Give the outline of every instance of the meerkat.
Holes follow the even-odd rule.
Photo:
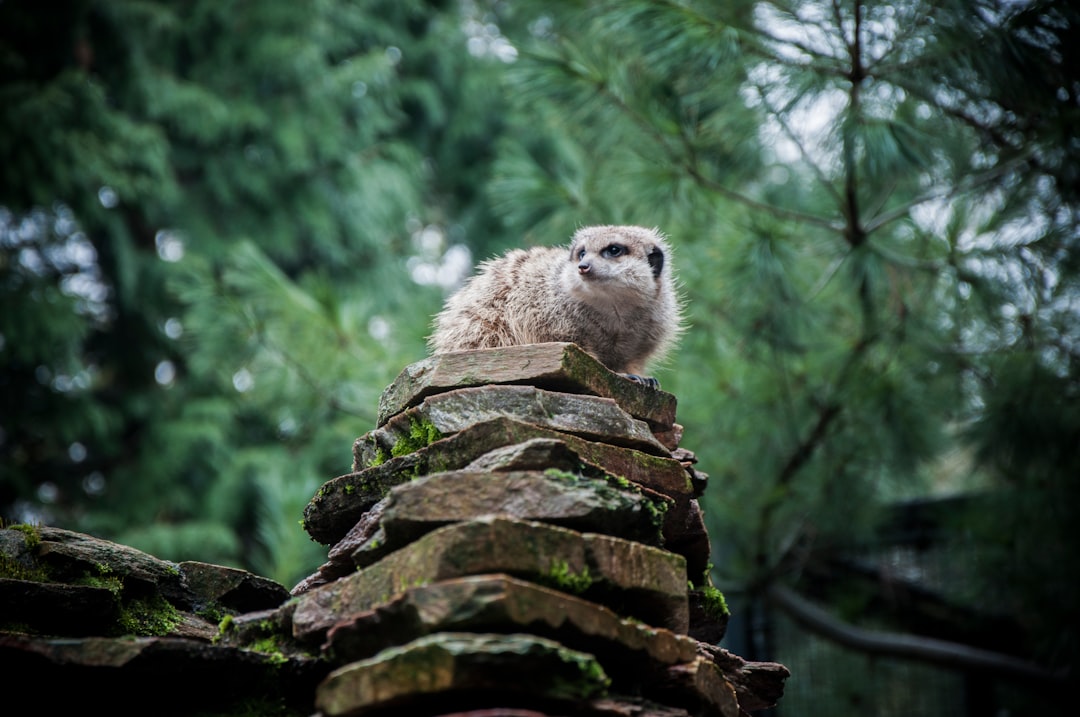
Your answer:
[[[670,250],[660,231],[637,226],[589,226],[575,232],[568,247],[538,247],[512,250],[503,256],[483,262],[476,273],[448,301],[436,318],[428,344],[433,353],[547,342],[573,342],[613,371],[655,388],[660,384],[647,374],[647,365],[660,362],[674,346],[682,330],[682,306],[669,259]]]

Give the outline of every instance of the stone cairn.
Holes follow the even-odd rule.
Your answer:
[[[781,697],[788,670],[777,663],[749,662],[717,646],[726,626],[727,608],[709,578],[709,541],[697,500],[708,482],[690,451],[680,448],[674,396],[613,374],[573,344],[536,345],[437,355],[407,367],[381,396],[376,428],[355,440],[352,472],[325,482],[304,511],[304,526],[313,539],[330,547],[326,564],[291,590],[243,571],[200,563],[169,563],[124,546],[56,528],[21,526],[0,529],[0,673],[10,685],[50,684],[48,691],[5,690],[5,706],[28,706],[44,713],[108,707],[111,714],[230,714],[238,705],[253,713],[355,717],[397,714],[489,717],[742,715],[772,706]]]
[[[781,664],[748,662],[714,645],[723,636],[728,610],[708,577],[710,548],[698,501],[707,481],[692,453],[678,447],[682,429],[675,421],[675,397],[616,375],[573,344],[554,343],[436,355],[406,368],[381,396],[376,428],[355,441],[353,471],[325,483],[304,511],[305,529],[320,543],[331,545],[327,562],[293,589],[294,600],[276,615],[299,643],[315,648],[334,668],[316,688],[316,710],[324,717],[381,713],[512,715],[737,715],[775,705],[788,672]]]

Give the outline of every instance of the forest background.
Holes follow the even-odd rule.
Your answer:
[[[836,558],[875,542],[904,505],[945,505],[934,528],[965,551],[940,586],[917,570],[890,583],[921,590],[969,621],[966,638],[1053,672],[1071,669],[1080,646],[1080,590],[1075,579],[1080,530],[1080,11],[1072,3],[1010,0],[497,2],[483,0],[266,2],[90,0],[37,3],[4,0],[0,10],[0,516],[93,533],[174,560],[194,559],[243,567],[291,586],[326,558],[299,525],[303,508],[323,481],[349,470],[352,439],[373,427],[379,393],[403,367],[424,357],[430,317],[478,261],[515,246],[562,244],[582,224],[631,223],[658,227],[671,238],[691,329],[658,378],[678,399],[684,441],[712,478],[703,503],[713,545],[715,583],[747,607],[808,594],[849,624],[862,621],[882,598],[838,570]],[[878,609],[873,625],[917,633],[919,626]]]

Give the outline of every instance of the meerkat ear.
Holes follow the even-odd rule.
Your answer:
[[[662,271],[664,263],[664,252],[658,247],[653,247],[647,256],[647,260],[652,269],[653,277],[658,278]]]

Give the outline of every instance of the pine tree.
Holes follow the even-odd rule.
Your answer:
[[[349,470],[351,440],[372,426],[379,392],[402,366],[422,356],[426,325],[440,298],[439,282],[453,282],[462,249],[446,251],[469,233],[481,247],[494,221],[476,189],[499,130],[498,99],[486,77],[503,63],[466,52],[465,15],[456,5],[437,2],[219,3],[73,2],[56,8],[1,5],[0,232],[2,243],[3,428],[0,509],[5,520],[35,519],[103,535],[171,559],[198,559],[239,565],[291,584],[322,560],[298,523],[303,507],[323,480]]]
[[[1076,556],[1077,378],[1077,194],[1080,112],[1075,40],[1080,18],[1062,3],[983,0],[890,3],[789,1],[717,3],[675,1],[600,3],[532,9],[531,33],[512,37],[524,50],[515,70],[518,93],[544,122],[545,137],[503,154],[503,175],[491,190],[510,225],[560,235],[576,222],[621,221],[658,225],[673,237],[676,265],[690,299],[690,330],[674,365],[660,378],[680,399],[680,421],[713,481],[705,507],[715,543],[717,581],[763,600],[773,585],[797,584],[808,556],[833,546],[855,546],[881,528],[884,508],[898,501],[953,492],[989,492],[999,532],[979,543],[984,559],[1003,543],[1021,549],[979,577],[991,592],[958,589],[970,614],[1007,608],[1032,642],[1009,648],[1052,666],[1070,665],[1076,658],[1075,587],[1065,578]],[[974,516],[959,516],[955,535],[968,535],[976,525]],[[1049,599],[1063,608],[1041,612]]]

